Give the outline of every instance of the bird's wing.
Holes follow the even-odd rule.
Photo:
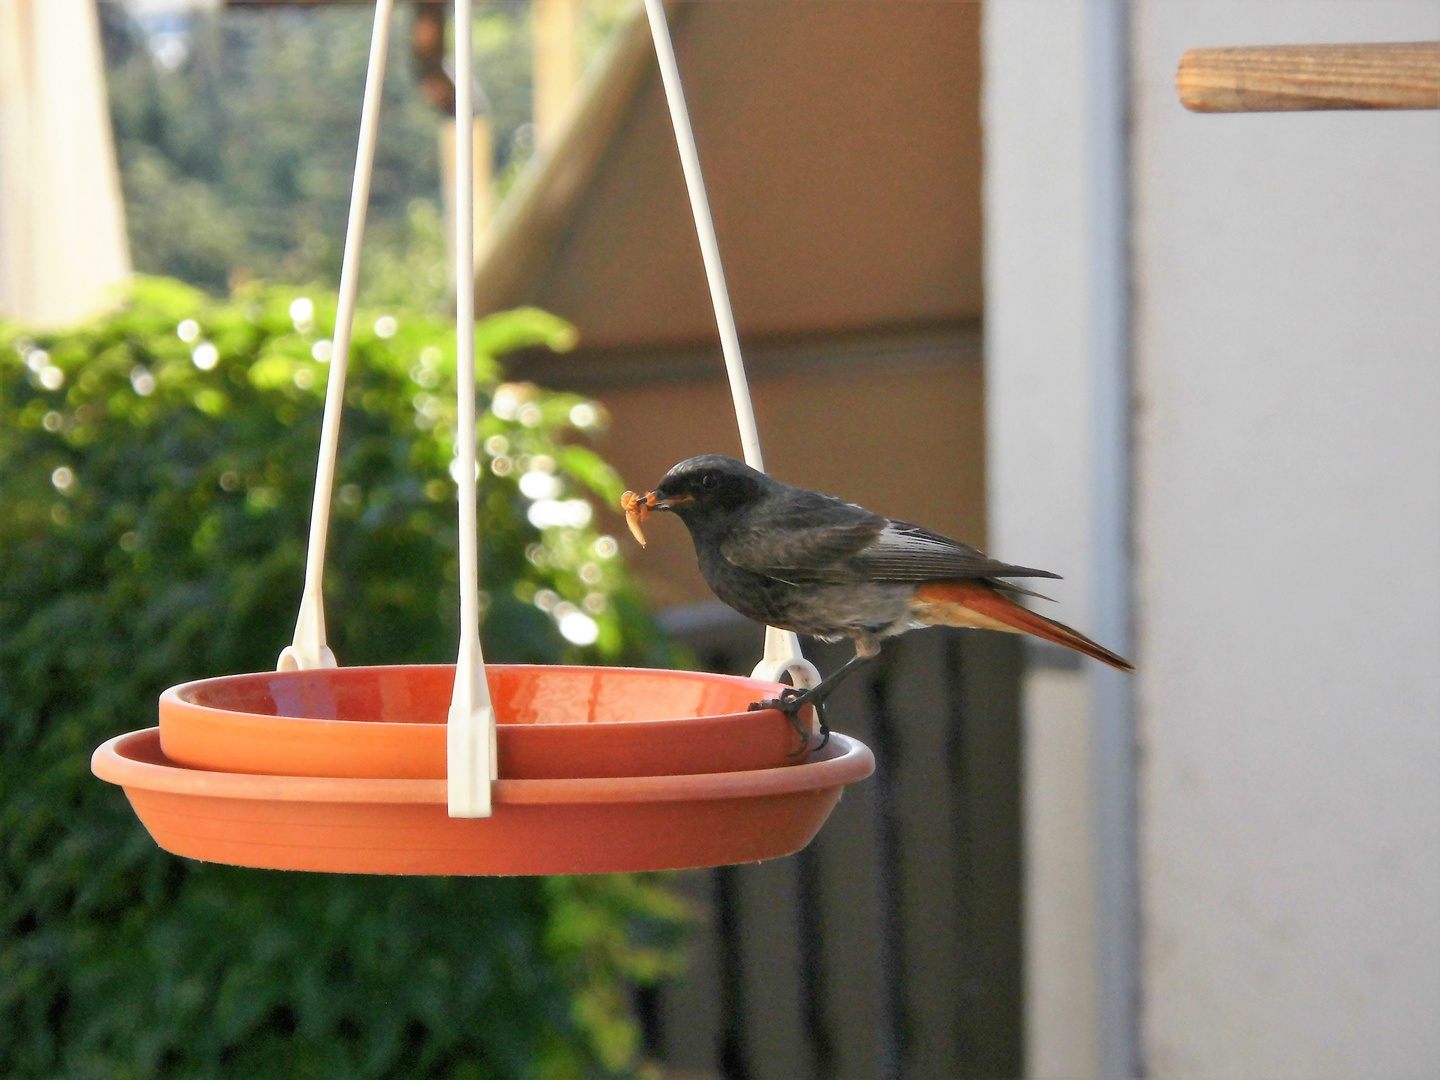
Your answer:
[[[1056,574],[1047,571],[1008,564],[990,558],[978,550],[926,529],[901,521],[889,520],[874,542],[856,554],[853,563],[865,580],[875,581],[914,582],[960,579],[1019,577],[1058,578]]]
[[[991,559],[975,549],[916,525],[888,519],[833,497],[796,489],[782,499],[767,501],[721,544],[721,554],[733,565],[792,583],[918,582],[963,579],[1014,577],[1058,577],[1050,572],[1007,564]]]
[[[768,576],[796,583],[835,580],[857,580],[852,570],[847,576],[836,578],[861,551],[873,544],[888,524],[885,518],[834,497],[800,489],[790,489],[784,496],[761,503],[721,544],[721,554],[730,564]]]

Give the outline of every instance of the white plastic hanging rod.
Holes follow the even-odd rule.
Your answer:
[[[473,114],[472,97],[473,18],[471,0],[455,0],[456,179],[455,192],[455,231],[457,335],[457,424],[454,460],[459,519],[460,639],[453,692],[447,726],[448,809],[451,817],[488,817],[491,813],[491,781],[497,777],[495,718],[486,680],[479,634],[479,611],[474,320]]]
[[[706,272],[731,391],[744,457],[750,467],[765,471],[755,416],[701,167],[665,11],[664,0],[644,0],[646,8]],[[764,658],[753,672],[755,678],[775,681],[788,672],[797,687],[815,686],[819,680],[818,671],[803,656],[795,633],[767,626]]]
[[[386,62],[393,0],[377,0],[342,266],[340,287],[315,482],[304,585],[293,643],[282,651],[277,666],[281,671],[336,667],[336,659],[327,644],[324,612],[323,581],[329,520],[352,329],[358,290],[358,281]]]
[[[757,470],[765,471],[756,422],[702,171],[665,12],[663,0],[645,0],[666,97],[674,129],[714,309],[746,463]]]

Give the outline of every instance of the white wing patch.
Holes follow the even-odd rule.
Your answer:
[[[1055,577],[1050,573],[1000,562],[969,546],[911,524],[892,520],[887,522],[874,541],[857,555],[856,563],[876,579],[922,580],[946,578]]]

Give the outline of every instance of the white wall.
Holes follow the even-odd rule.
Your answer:
[[[1152,1075],[1198,1077],[1432,1077],[1440,1074],[1440,112],[1195,116],[1176,104],[1172,75],[1181,52],[1205,44],[1440,39],[1440,2],[1136,0],[1133,22],[1137,445],[1144,1033]]]

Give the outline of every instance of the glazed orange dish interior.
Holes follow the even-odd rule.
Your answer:
[[[750,702],[773,694],[763,683],[691,672],[598,668],[487,665],[486,673],[498,724],[563,724],[612,723],[722,715],[745,712]],[[182,691],[182,700],[204,707],[265,716],[398,723],[445,724],[450,703],[454,674],[450,665],[374,668],[347,668],[318,671],[261,673],[196,683]]]

